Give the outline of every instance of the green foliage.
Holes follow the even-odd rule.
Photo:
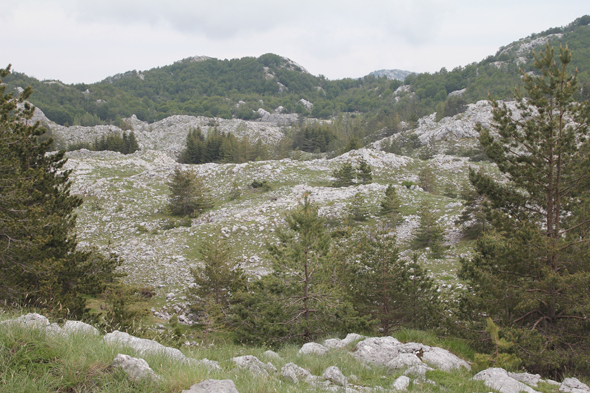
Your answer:
[[[38,138],[45,132],[38,124],[31,121],[34,109],[26,101],[33,91],[28,87],[18,98],[5,93],[6,85],[0,83],[0,300],[15,305],[30,305],[44,308],[63,317],[82,317],[87,312],[85,295],[100,293],[104,287],[103,278],[110,275],[117,264],[109,259],[96,257],[90,252],[78,250],[75,234],[76,216],[73,211],[82,204],[82,199],[70,194],[71,182],[69,178],[71,171],[62,169],[66,161],[63,151],[52,154],[46,154],[53,141],[49,139],[42,141]],[[5,78],[9,73],[9,69],[0,70],[0,77]]]
[[[465,99],[460,95],[447,97],[446,101],[439,103],[436,108],[436,122],[440,121],[443,117],[451,117],[457,114],[464,112],[467,108],[467,103]]]
[[[368,164],[364,158],[360,158],[359,164],[357,168],[357,179],[360,184],[368,184],[372,183],[372,167]]]
[[[357,192],[354,197],[352,201],[348,204],[347,209],[348,217],[353,220],[359,222],[363,222],[368,220],[369,216],[369,212],[363,192]]]
[[[198,313],[203,330],[203,338],[206,346],[209,333],[229,327],[229,308],[232,295],[244,289],[246,281],[244,273],[232,255],[233,250],[223,238],[217,238],[201,244],[200,251],[202,264],[191,269],[195,285],[189,289],[189,298],[191,302],[191,308]]]
[[[385,192],[384,198],[380,204],[380,215],[387,217],[394,225],[399,219],[400,217],[400,201],[395,188],[392,184],[389,184]]]
[[[360,322],[350,304],[344,301],[339,289],[330,282],[330,274],[333,261],[331,257],[331,238],[325,231],[324,220],[318,216],[317,209],[306,196],[297,209],[286,216],[287,227],[278,232],[279,243],[267,245],[273,262],[274,272],[253,284],[250,290],[237,295],[234,311],[238,339],[245,342],[256,342],[274,346],[289,342],[308,342],[330,333],[335,333],[357,327]]]
[[[333,170],[332,175],[335,179],[332,184],[333,187],[347,187],[356,184],[370,184],[372,181],[372,168],[362,157],[359,164],[356,168],[349,162],[341,164],[338,168]]]
[[[189,170],[182,170],[177,167],[168,184],[171,193],[169,198],[168,207],[172,215],[188,216],[193,217],[198,216],[208,209],[214,206],[209,194],[209,190],[202,179],[195,173]]]
[[[443,248],[444,232],[441,226],[437,222],[432,210],[432,206],[427,202],[425,201],[421,203],[419,211],[419,225],[412,241],[412,247],[415,249],[422,249],[428,247],[430,248],[431,257],[438,258],[442,257]]]
[[[293,137],[292,148],[312,153],[317,152],[327,152],[332,142],[338,138],[331,127],[327,125],[321,125],[317,122],[312,125],[307,125],[295,131]]]
[[[424,191],[435,194],[437,190],[436,179],[434,172],[431,167],[427,165],[419,172],[419,185]]]
[[[346,268],[348,276],[347,282],[351,298],[356,310],[362,315],[367,315],[377,321],[382,333],[388,335],[391,331],[400,327],[411,328],[427,328],[436,325],[437,311],[439,304],[437,289],[433,281],[419,264],[417,260],[417,254],[411,261],[399,259],[395,236],[382,228],[371,232],[362,237],[354,250],[347,251]]]
[[[347,187],[353,185],[353,180],[355,177],[355,172],[353,167],[351,163],[347,162],[348,163],[343,163],[340,167],[336,169],[332,172],[332,176],[336,178],[331,185],[334,187]]]
[[[504,338],[500,336],[500,328],[493,322],[491,318],[486,318],[487,324],[486,331],[490,336],[495,347],[495,352],[491,354],[481,354],[479,353],[475,355],[475,361],[479,370],[484,370],[491,367],[496,367],[503,368],[510,371],[515,371],[522,361],[513,353],[508,353],[507,351],[514,347],[514,343],[508,341]]]
[[[541,72],[542,76],[523,75],[528,98],[517,96],[521,117],[513,120],[511,111],[492,100],[494,119],[492,126],[499,136],[493,138],[489,130],[480,128],[480,140],[487,155],[510,180],[506,183],[501,183],[480,172],[470,172],[470,178],[478,193],[487,199],[487,218],[495,228],[480,237],[476,246],[476,255],[471,259],[462,261],[461,278],[467,280],[469,289],[463,300],[465,315],[477,326],[481,315],[487,315],[513,334],[512,341],[521,348],[522,364],[530,371],[555,376],[567,372],[590,373],[589,363],[590,344],[587,333],[590,308],[590,250],[586,236],[590,226],[589,173],[587,169],[590,162],[588,135],[590,122],[590,106],[588,102],[578,103],[573,100],[577,87],[577,80],[566,71],[572,57],[566,47],[560,51],[560,66],[553,60],[553,48],[548,47],[536,57],[535,65]]]

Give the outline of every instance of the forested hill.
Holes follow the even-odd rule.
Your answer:
[[[118,124],[121,120],[134,114],[141,120],[153,122],[175,114],[228,118],[256,119],[259,107],[270,112],[277,110],[318,118],[329,118],[340,113],[362,114],[377,127],[403,120],[412,121],[435,111],[450,115],[464,104],[487,98],[488,94],[500,99],[513,97],[515,87],[520,81],[519,67],[525,72],[532,71],[532,49],[542,49],[547,41],[558,50],[559,46],[567,44],[573,53],[573,66],[578,68],[582,87],[579,98],[586,99],[590,96],[590,16],[586,15],[563,27],[553,28],[527,37],[499,49],[497,53],[479,62],[450,70],[442,69],[437,73],[411,74],[402,82],[372,75],[357,79],[329,80],[322,76],[314,76],[293,61],[274,54],[238,59],[225,60],[203,57],[188,58],[170,65],[145,71],[131,71],[110,77],[98,83],[66,85],[58,81],[39,81],[16,71],[3,80],[10,88],[17,89],[31,85],[35,92],[30,100],[52,120],[63,125]],[[459,101],[456,92],[449,102],[449,93],[464,90]],[[408,86],[398,90],[403,83]]]

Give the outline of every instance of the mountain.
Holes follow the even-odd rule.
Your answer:
[[[17,90],[31,85],[35,91],[31,101],[43,111],[49,119],[61,125],[121,125],[121,119],[136,115],[139,120],[152,123],[173,115],[203,116],[213,118],[252,120],[261,117],[259,109],[269,113],[277,111],[302,117],[329,119],[342,115],[362,115],[365,122],[364,127],[372,132],[385,128],[386,124],[401,121],[414,122],[419,118],[440,110],[450,95],[461,93],[465,103],[473,103],[491,96],[498,99],[510,99],[514,94],[514,87],[520,84],[520,71],[533,72],[533,50],[540,50],[548,43],[559,51],[559,45],[568,45],[573,53],[572,65],[578,68],[582,88],[578,98],[590,99],[590,16],[586,15],[563,27],[549,29],[509,44],[483,60],[450,70],[443,69],[434,73],[408,74],[403,81],[390,79],[392,70],[378,71],[359,79],[329,80],[321,76],[314,76],[292,60],[273,54],[238,59],[224,60],[200,56],[184,59],[170,65],[143,71],[134,70],[112,76],[98,83],[69,85],[53,80],[40,81],[19,73],[13,73],[4,80],[10,89]],[[404,88],[398,91],[403,82]]]
[[[402,81],[410,74],[413,72],[403,70],[395,69],[383,69],[381,70],[377,70],[370,73],[369,75],[372,75],[376,77],[385,77],[389,79],[394,79]]]

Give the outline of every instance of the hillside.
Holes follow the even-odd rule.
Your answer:
[[[488,93],[498,99],[510,99],[514,93],[514,86],[520,83],[519,67],[526,72],[532,71],[532,50],[541,48],[548,42],[555,47],[568,45],[574,54],[572,65],[578,68],[582,86],[590,80],[590,16],[582,16],[567,26],[548,29],[507,45],[485,59],[451,70],[442,69],[436,73],[413,74],[404,79],[406,96],[395,92],[402,82],[389,79],[378,72],[360,79],[329,80],[322,76],[311,75],[301,66],[289,59],[274,54],[238,59],[222,60],[200,56],[185,59],[168,66],[142,71],[128,71],[93,84],[66,85],[58,81],[40,81],[16,72],[4,80],[12,90],[31,85],[36,92],[32,100],[51,120],[61,125],[75,125],[120,124],[121,119],[136,115],[139,119],[150,123],[174,115],[185,115],[249,120],[258,118],[260,108],[272,114],[281,106],[281,112],[326,119],[341,113],[363,114],[367,119],[374,118],[398,118],[403,121],[414,121],[437,110],[451,93],[461,91],[467,104],[487,98]],[[579,97],[587,100],[589,88],[583,87]],[[301,99],[311,102],[311,106],[302,105]],[[371,131],[379,130],[380,125],[373,125]]]

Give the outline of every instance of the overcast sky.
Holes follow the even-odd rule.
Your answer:
[[[108,76],[134,69],[141,70],[167,65],[184,58],[200,55],[226,59],[274,53],[294,60],[315,75],[323,74],[330,79],[363,76],[377,69],[401,69],[416,72],[433,72],[445,67],[449,69],[478,61],[497,51],[499,47],[536,32],[568,24],[578,17],[590,13],[590,0],[485,0],[368,0],[362,1],[304,0],[291,1],[265,0],[0,0],[0,67],[13,64],[13,69],[41,79],[58,79],[66,83],[97,82]]]

